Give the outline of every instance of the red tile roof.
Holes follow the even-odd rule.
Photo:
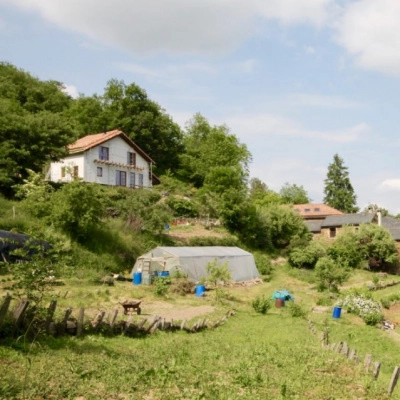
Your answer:
[[[301,217],[305,219],[313,219],[324,218],[330,215],[343,215],[343,212],[340,211],[322,203],[318,203],[314,204],[299,204],[293,205],[293,209],[298,212]]]
[[[68,145],[68,149],[70,154],[82,152],[101,144],[115,137],[120,136],[124,140],[140,154],[145,159],[150,162],[155,163],[150,157],[123,132],[119,130],[115,130],[106,132],[94,134],[83,137],[79,139],[71,145]]]

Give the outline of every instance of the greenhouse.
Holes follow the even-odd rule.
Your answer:
[[[166,271],[170,274],[174,274],[178,271],[186,276],[191,280],[197,282],[202,278],[207,277],[207,264],[216,261],[218,265],[222,265],[227,262],[230,273],[233,281],[237,282],[250,280],[259,277],[259,273],[256,267],[253,255],[252,254],[237,247],[212,246],[196,247],[188,247],[157,247],[137,258],[136,262],[132,270],[132,275],[136,272],[142,272],[144,275],[149,274],[155,274],[159,272]]]

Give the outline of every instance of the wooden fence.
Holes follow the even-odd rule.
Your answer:
[[[346,342],[333,343],[329,344],[329,336],[328,329],[325,329],[321,334],[321,343],[323,348],[336,352],[343,355],[356,364],[359,364],[361,360],[359,355],[356,349],[350,349]],[[381,363],[378,361],[373,362],[372,354],[366,354],[364,358],[364,362],[363,367],[366,373],[371,373],[374,380],[378,379],[381,367]],[[391,377],[388,387],[388,394],[392,395],[397,383],[399,377],[400,371],[399,367],[395,366],[394,370]],[[308,325],[310,330],[313,335],[317,335],[318,332],[311,320],[308,320]]]
[[[45,316],[39,317],[33,313],[27,313],[29,301],[25,300],[20,301],[13,311],[10,310],[11,296],[7,294],[0,307],[0,336],[14,336],[22,332],[34,334],[41,331],[53,336],[73,335],[78,337],[87,334],[101,333],[107,335],[124,335],[134,337],[153,333],[158,330],[167,331],[185,331],[189,333],[194,333],[202,330],[215,328],[225,323],[229,317],[235,314],[233,310],[228,312],[220,319],[214,322],[206,318],[201,318],[194,323],[190,323],[186,320],[180,321],[168,320],[156,315],[150,319],[137,316],[135,319],[133,313],[126,315],[122,314],[118,319],[121,310],[117,309],[109,311],[100,311],[95,317],[85,316],[85,308],[79,308],[77,315],[73,315],[73,309],[70,307],[62,312],[62,317],[57,320],[54,317],[57,305],[57,301],[52,301],[47,309]]]

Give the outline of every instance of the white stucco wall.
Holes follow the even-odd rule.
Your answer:
[[[72,180],[72,176],[68,175],[62,179],[61,175],[61,170],[63,166],[71,167],[78,166],[78,176],[86,182],[92,182],[112,186],[116,185],[116,171],[126,171],[126,186],[130,187],[130,173],[135,173],[135,187],[139,187],[139,175],[143,174],[143,187],[152,187],[152,183],[149,174],[149,163],[142,157],[124,140],[119,137],[114,137],[108,141],[90,149],[83,153],[72,155],[59,162],[51,164],[50,175],[50,179],[55,182],[67,182]],[[109,151],[109,162],[119,163],[120,165],[99,162],[99,147],[108,147]],[[131,152],[136,154],[136,166],[127,166],[127,152]],[[97,176],[97,167],[102,168],[102,177]]]

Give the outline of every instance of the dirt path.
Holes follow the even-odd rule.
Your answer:
[[[157,315],[162,317],[168,320],[182,320],[186,319],[189,320],[201,316],[212,313],[215,309],[215,307],[209,305],[205,305],[189,307],[178,307],[174,305],[164,302],[152,301],[154,302],[147,302],[143,306],[143,315],[147,315],[152,316]]]

